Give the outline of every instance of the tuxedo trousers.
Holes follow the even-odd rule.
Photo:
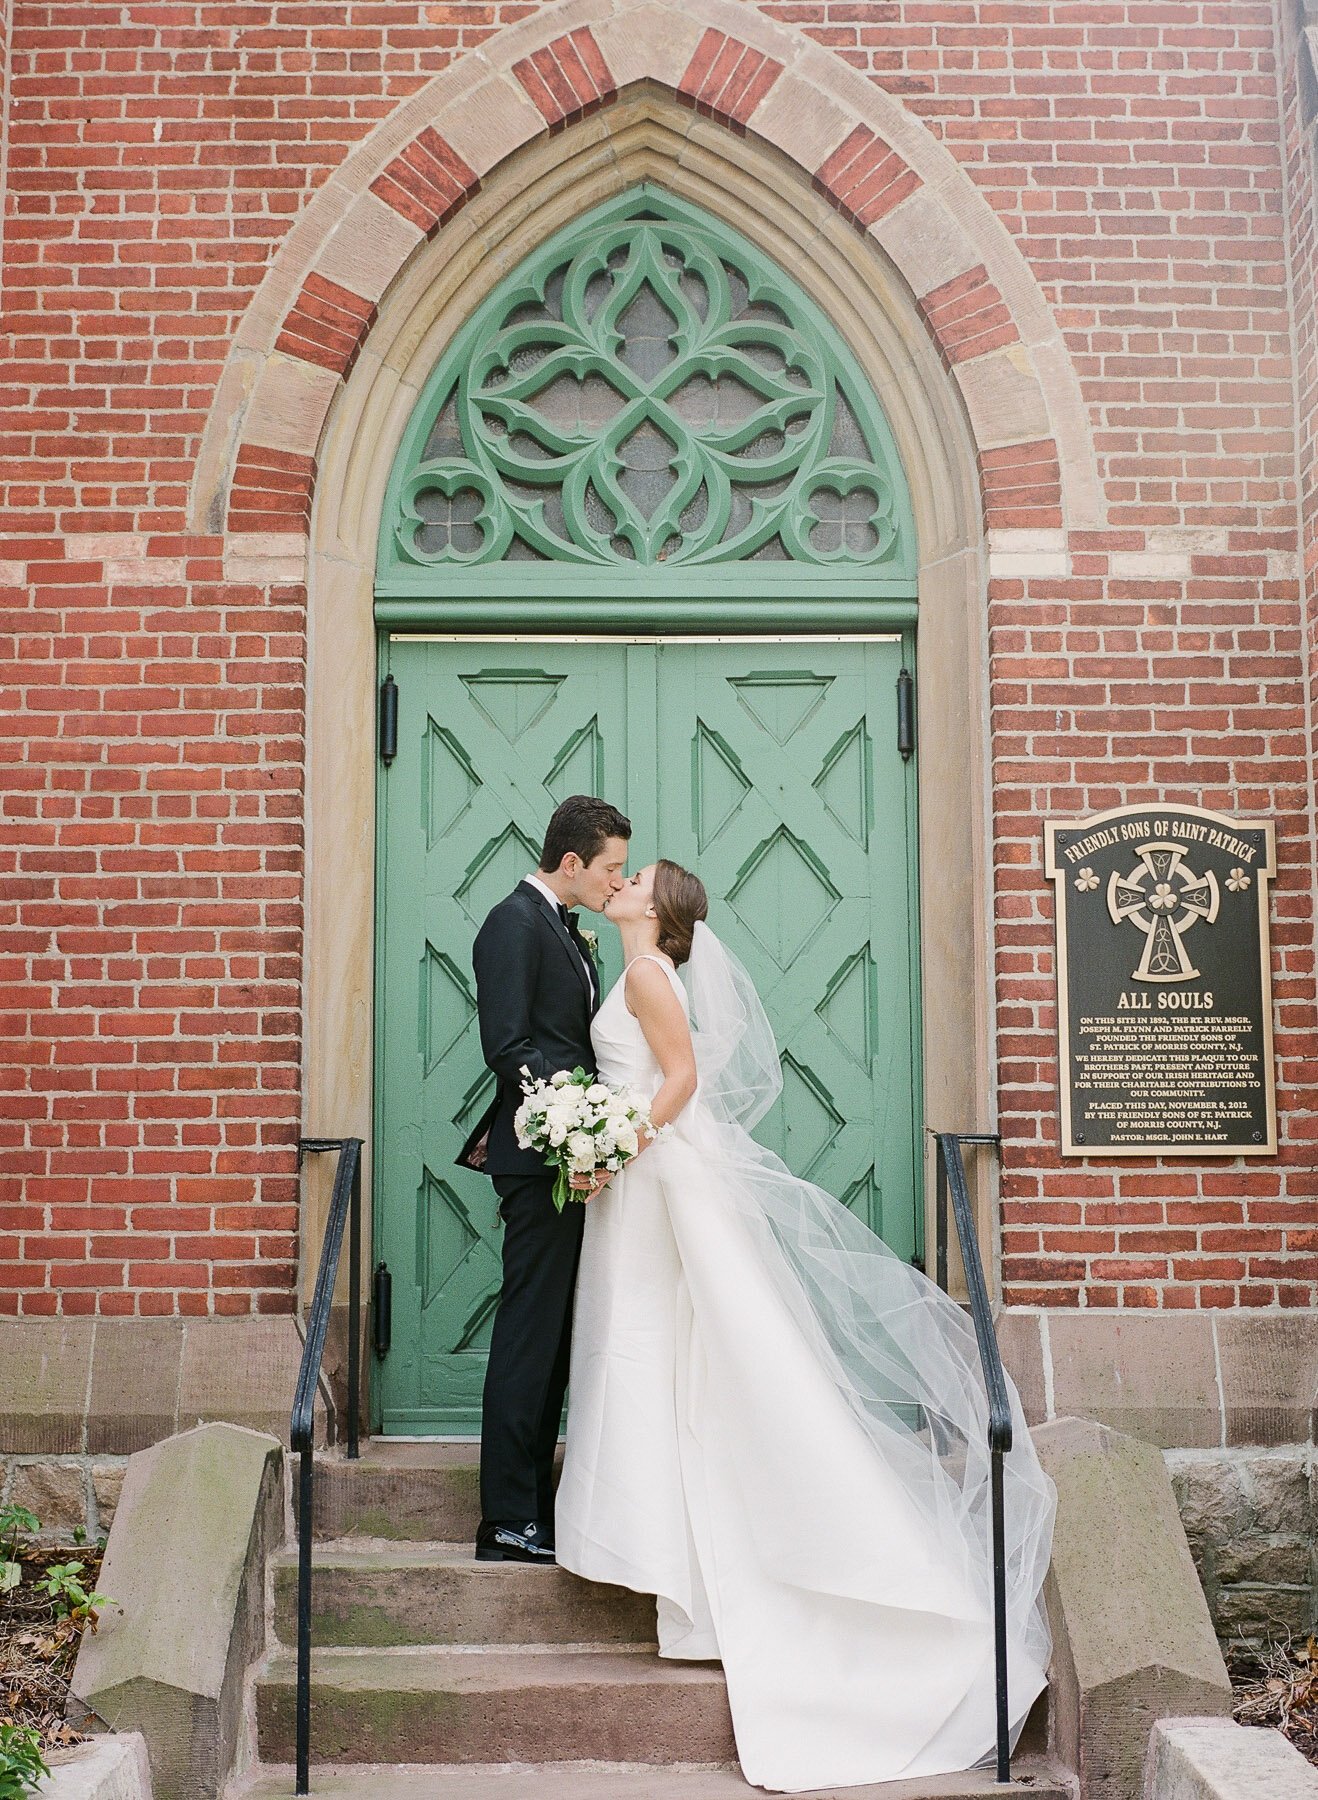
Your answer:
[[[520,1526],[537,1519],[552,1534],[554,1511],[554,1459],[570,1363],[573,1296],[582,1243],[585,1205],[568,1201],[560,1215],[552,1201],[553,1176],[538,1173],[492,1177],[504,1222],[502,1286],[495,1315],[483,1395],[480,1472],[482,1516],[486,1521]]]

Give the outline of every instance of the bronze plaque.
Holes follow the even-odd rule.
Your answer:
[[[1046,873],[1055,883],[1062,1148],[1068,1156],[1268,1155],[1277,1152],[1269,941],[1269,883],[1276,872],[1273,822],[1241,822],[1189,805],[1121,807],[1083,820],[1046,823]]]

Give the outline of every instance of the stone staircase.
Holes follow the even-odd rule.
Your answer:
[[[723,1675],[717,1665],[663,1662],[655,1654],[653,1602],[620,1589],[583,1582],[560,1569],[474,1562],[471,1548],[478,1512],[475,1445],[394,1444],[376,1440],[356,1464],[326,1458],[318,1465],[313,1585],[312,1792],[342,1800],[651,1800],[732,1800],[756,1793],[739,1775]],[[258,1767],[233,1789],[233,1800],[291,1795],[295,1691],[296,1550],[288,1547],[271,1559],[273,1644],[256,1674],[254,1693]],[[841,1800],[943,1800],[1004,1791],[982,1770],[936,1780],[838,1791]],[[1014,1787],[1038,1800],[1061,1800],[1074,1792],[1071,1780],[1037,1754],[1017,1757]]]

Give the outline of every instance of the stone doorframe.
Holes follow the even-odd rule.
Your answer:
[[[309,1132],[371,1136],[376,676],[373,577],[383,487],[418,392],[459,325],[520,260],[577,215],[640,181],[654,181],[726,220],[788,271],[840,330],[884,405],[910,486],[919,544],[924,1119],[936,1127],[967,1130],[994,1120],[992,883],[987,593],[991,577],[1065,572],[1067,532],[1100,526],[1104,508],[1079,384],[1052,313],[1011,237],[949,152],[893,98],[832,55],[733,0],[703,0],[699,10],[635,0],[567,0],[499,33],[396,108],[327,181],[284,242],[235,336],[198,460],[191,509],[195,529],[224,532],[226,576],[258,584],[307,581],[309,622],[304,1117]],[[313,1262],[321,1231],[314,1206],[303,1222],[303,1263]],[[996,1244],[986,1195],[980,1225],[986,1253]]]

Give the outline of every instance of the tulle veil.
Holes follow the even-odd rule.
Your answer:
[[[712,930],[702,923],[695,926],[691,956],[681,972],[690,1002],[699,1084],[695,1100],[680,1114],[675,1126],[741,1214],[777,1294],[885,1463],[899,1474],[910,1502],[927,1527],[938,1556],[980,1619],[992,1616],[989,1407],[973,1326],[967,1313],[930,1280],[895,1254],[840,1201],[792,1172],[749,1134],[781,1092],[782,1073],[773,1032],[750,976]],[[1041,1595],[1051,1548],[1056,1493],[1034,1450],[1014,1385],[1009,1382],[1014,1432],[1004,1465],[1009,1671],[1021,1701],[1039,1691],[1052,1647]],[[1014,1736],[1024,1723],[1025,1706],[1013,1708]]]

